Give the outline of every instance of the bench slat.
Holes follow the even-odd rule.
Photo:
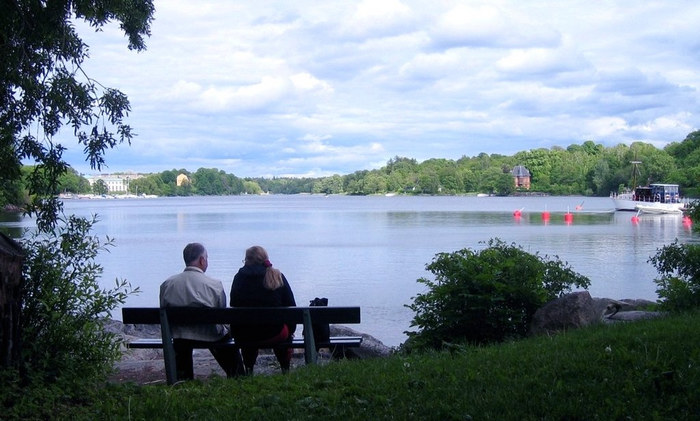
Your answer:
[[[360,307],[257,307],[253,308],[237,307],[233,308],[175,307],[167,307],[169,323],[176,324],[204,324],[208,323],[242,325],[285,323],[303,324],[303,311],[307,309],[314,323],[360,323]],[[128,324],[160,324],[159,308],[125,307],[122,311],[122,322]]]
[[[364,339],[360,336],[339,336],[337,337],[331,337],[329,342],[316,343],[319,348],[338,346],[359,347]],[[161,338],[144,338],[133,340],[127,343],[127,347],[133,349],[159,349],[163,347],[163,344]],[[288,345],[293,348],[304,348],[304,342],[303,338],[293,338],[295,339]],[[217,347],[235,347],[236,345],[234,339],[221,344],[216,344]],[[203,342],[201,343],[195,343],[194,348],[208,348],[213,345],[210,343]]]

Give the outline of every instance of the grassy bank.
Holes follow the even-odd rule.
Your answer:
[[[173,386],[111,385],[92,406],[74,409],[59,416],[104,419],[384,419],[498,420],[549,419],[557,420],[676,419],[681,420],[700,419],[700,314],[696,314],[613,326],[599,326],[549,337],[534,338],[519,342],[480,348],[465,348],[451,354],[445,353],[405,357],[399,356],[376,360],[339,362],[323,367],[302,367],[287,375],[259,376],[237,380],[216,379],[206,382],[191,382]]]

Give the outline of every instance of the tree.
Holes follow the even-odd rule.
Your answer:
[[[129,189],[131,193],[151,195],[163,195],[163,183],[161,179],[159,174],[149,174],[149,175],[130,181]]]
[[[52,228],[61,209],[61,205],[55,195],[59,190],[58,180],[68,167],[61,155],[66,148],[52,139],[64,124],[70,126],[81,145],[92,168],[102,168],[106,150],[132,139],[132,130],[123,120],[131,109],[127,97],[118,90],[104,87],[86,75],[81,65],[89,53],[86,46],[78,35],[71,18],[83,19],[97,30],[110,21],[118,21],[128,38],[130,49],[145,50],[144,36],[150,35],[150,24],[154,8],[151,0],[80,1],[44,2],[28,0],[16,0],[4,3],[0,17],[0,97],[2,105],[0,112],[0,184],[19,178],[22,161],[33,161],[37,164],[26,185],[33,200],[29,205],[29,211],[36,214],[39,229],[48,231]]]
[[[416,313],[410,326],[420,328],[417,332],[406,332],[409,338],[404,345],[404,350],[440,349],[451,343],[472,343],[481,344],[525,337],[535,311],[549,301],[570,291],[572,286],[587,288],[590,283],[589,279],[575,272],[557,258],[550,258],[528,253],[514,244],[509,245],[498,239],[488,240],[488,247],[480,251],[464,249],[451,253],[439,253],[426,268],[435,275],[435,280],[421,277],[418,281],[426,286],[428,290],[413,297],[413,303],[406,306]]]
[[[92,189],[94,194],[99,195],[106,195],[108,192],[108,187],[104,180],[100,179],[97,179],[93,184]]]
[[[154,6],[152,0],[69,0],[59,1],[7,0],[2,2],[0,17],[0,187],[19,181],[24,161],[35,164],[24,183],[31,199],[26,211],[35,217],[38,236],[25,242],[28,258],[24,270],[22,318],[25,322],[22,343],[31,344],[36,338],[30,336],[39,328],[63,337],[51,342],[52,348],[27,346],[17,364],[22,375],[21,385],[32,380],[55,382],[68,379],[83,385],[103,375],[113,353],[113,336],[105,335],[94,319],[96,314],[108,314],[124,297],[120,292],[96,290],[90,286],[100,267],[91,261],[93,245],[86,243],[91,221],[61,217],[63,208],[57,197],[61,178],[69,167],[62,155],[65,149],[54,137],[64,125],[69,126],[94,170],[104,166],[106,151],[124,142],[129,143],[133,136],[130,126],[124,122],[130,110],[128,98],[118,90],[106,87],[89,77],[81,65],[88,56],[88,47],[79,36],[74,25],[74,19],[84,20],[97,31],[110,22],[118,22],[127,39],[130,50],[145,50],[144,37],[149,35]],[[86,354],[81,367],[64,363],[63,358],[76,341],[96,352]],[[58,306],[59,292],[74,287],[85,293]],[[58,284],[45,290],[46,294],[35,294],[51,276]],[[73,392],[68,381],[60,396]],[[2,393],[7,402],[12,402],[12,397]],[[46,399],[58,397],[46,392]],[[45,249],[54,251],[44,255]]]
[[[242,180],[244,192],[247,194],[261,194],[262,190],[260,186],[254,181],[248,180],[244,180],[243,182]]]
[[[86,179],[79,174],[73,169],[69,168],[67,172],[61,176],[59,180],[59,184],[61,192],[82,193],[88,193],[90,190],[90,185],[87,179]]]
[[[680,143],[674,142],[668,145],[665,149],[676,161],[678,169],[670,181],[680,184],[684,188],[685,196],[696,197],[700,196],[700,131],[695,131],[687,135],[688,136]]]

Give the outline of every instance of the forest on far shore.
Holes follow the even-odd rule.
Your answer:
[[[518,165],[526,167],[531,175],[531,188],[526,191],[557,195],[605,196],[632,187],[633,168],[632,161],[640,161],[636,175],[637,185],[652,183],[679,183],[683,197],[700,197],[700,131],[693,131],[681,142],[672,142],[661,150],[648,143],[639,142],[608,147],[589,141],[564,147],[533,149],[519,152],[511,156],[484,153],[455,160],[435,158],[419,162],[411,158],[397,156],[391,159],[381,168],[373,170],[359,170],[350,174],[313,178],[274,177],[270,178],[241,178],[214,168],[200,168],[194,172],[183,169],[175,169],[151,174],[129,181],[129,193],[165,196],[260,194],[295,194],[304,193],[366,195],[379,194],[452,195],[483,193],[498,195],[507,195],[526,192],[516,188],[511,170]],[[105,193],[92,190],[87,180],[71,169],[61,180],[61,192],[82,193]],[[0,205],[24,203],[27,194],[22,185],[16,184],[0,190]],[[188,175],[188,181],[177,187],[176,178],[181,174]]]

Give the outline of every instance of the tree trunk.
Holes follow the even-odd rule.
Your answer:
[[[19,367],[20,349],[20,320],[21,298],[20,288],[22,277],[23,254],[21,246],[10,238],[0,232],[0,368]]]

